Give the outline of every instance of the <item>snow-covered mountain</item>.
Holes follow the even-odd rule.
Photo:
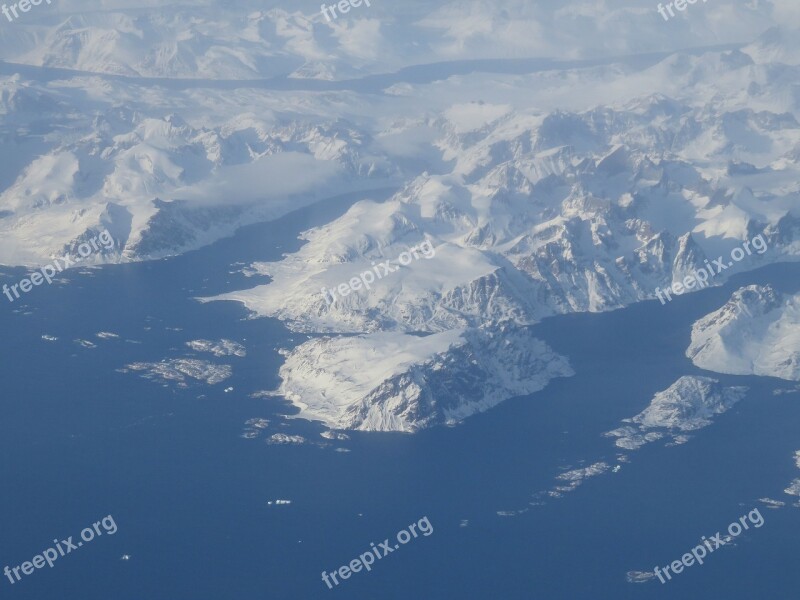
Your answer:
[[[292,351],[281,369],[282,383],[276,394],[286,397],[301,409],[300,417],[322,421],[331,428],[410,432],[436,424],[454,424],[473,414],[484,411],[510,397],[527,395],[544,388],[550,379],[574,375],[566,359],[556,354],[543,342],[531,336],[526,330],[506,326],[490,329],[452,330],[427,336],[400,335],[389,333],[311,339]]]
[[[739,0],[718,6],[698,5],[669,23],[636,0],[529,3],[524,0],[374,3],[327,22],[316,3],[200,3],[190,8],[106,1],[88,11],[83,1],[57,0],[0,29],[0,166],[0,264],[41,264],[94,231],[109,229],[120,251],[96,257],[100,261],[144,260],[181,253],[230,235],[242,224],[268,220],[320,200],[359,190],[364,198],[336,220],[301,234],[306,244],[276,262],[251,265],[244,272],[269,274],[271,283],[216,297],[241,301],[256,315],[276,317],[297,331],[343,337],[316,339],[288,352],[281,389],[310,415],[338,426],[406,430],[456,420],[508,397],[541,388],[549,376],[567,373],[545,346],[526,342],[495,375],[485,367],[492,389],[465,383],[451,405],[435,405],[430,387],[399,389],[434,364],[455,378],[460,365],[443,359],[456,350],[486,361],[500,327],[514,331],[556,314],[617,309],[644,300],[759,234],[769,251],[750,255],[709,281],[719,285],[732,273],[800,256],[800,77],[797,38],[800,14],[790,0]],[[351,388],[348,367],[335,353],[363,353],[372,346],[406,348],[412,359],[390,371],[370,371]],[[424,243],[436,251],[332,302],[326,293]],[[315,378],[324,372],[335,399],[323,399]],[[390,186],[398,191],[381,202],[368,190]],[[535,364],[531,380],[511,374]]]
[[[793,178],[797,173],[800,124],[791,112],[772,112],[749,97],[709,103],[699,82],[714,71],[749,95],[764,72],[742,51],[725,51],[696,58],[676,56],[622,79],[620,83],[650,77],[661,82],[669,70],[685,82],[694,82],[696,97],[669,98],[660,91],[618,104],[581,111],[514,110],[511,106],[478,102],[454,104],[425,123],[439,135],[435,142],[446,162],[440,173],[422,172],[387,202],[362,201],[334,222],[305,233],[306,246],[278,263],[254,265],[274,280],[269,285],[224,296],[244,301],[257,314],[279,317],[298,330],[351,332],[383,330],[436,331],[510,319],[520,324],[533,323],[548,315],[577,311],[603,311],[646,299],[758,234],[767,242],[768,253],[754,253],[709,281],[722,284],[730,274],[778,260],[796,260],[800,253],[800,215]],[[425,240],[436,246],[436,258],[413,265],[372,288],[329,307],[320,292],[377,262],[399,256],[406,247]]]
[[[650,262],[649,252],[665,252],[655,260],[693,262],[693,244],[678,239],[690,232],[707,253],[706,239],[737,237],[780,222],[796,198],[791,182],[797,166],[798,129],[794,72],[779,67],[793,55],[773,52],[775,47],[792,49],[792,31],[770,30],[743,50],[678,53],[662,59],[603,60],[561,68],[551,61],[523,67],[521,75],[459,75],[461,67],[442,63],[423,77],[410,71],[389,78],[383,88],[367,79],[314,88],[246,82],[158,80],[60,72],[31,68],[0,79],[0,147],[6,159],[0,170],[0,264],[37,264],[91,230],[106,226],[116,236],[123,254],[106,260],[139,260],[185,251],[231,234],[241,224],[275,217],[314,200],[387,181],[405,181],[404,198],[419,192],[430,194],[435,186],[490,204],[453,232],[475,247],[498,249],[515,263],[530,258],[524,270],[540,270],[524,247],[546,239],[578,249],[587,235],[575,219],[629,251],[654,245],[632,260]],[[630,265],[609,264],[619,256],[603,256],[603,273],[589,260],[570,276],[581,289],[557,300],[555,310],[585,306],[600,310],[638,300],[682,270],[646,264],[644,273],[629,273]],[[796,214],[783,223],[786,231],[797,231]],[[102,12],[80,18],[109,18]],[[177,29],[181,20],[160,27]],[[659,241],[662,230],[673,237]],[[108,51],[118,61],[122,53]]]
[[[193,116],[194,125],[162,107],[169,101],[167,91],[155,91],[150,99],[159,107],[130,102],[136,109],[111,106],[111,98],[100,102],[101,110],[85,112],[79,108],[81,94],[55,93],[17,76],[0,83],[0,114],[4,123],[16,123],[16,131],[6,127],[0,145],[12,158],[1,171],[5,186],[0,195],[0,262],[11,264],[40,264],[90,231],[107,228],[122,251],[106,260],[139,260],[184,252],[230,235],[242,224],[272,219],[328,195],[328,186],[344,191],[372,186],[399,176],[397,170],[361,129],[341,119],[297,113],[285,104],[286,112],[267,111],[239,113],[230,108],[214,118]],[[194,101],[185,96],[193,111],[203,112],[205,103],[223,102],[219,91],[216,97]],[[143,91],[135,86],[121,85],[109,94],[135,94]],[[33,130],[42,131],[44,136],[24,135]],[[13,174],[14,163],[20,163],[19,173]]]
[[[747,387],[723,387],[719,381],[708,377],[684,376],[679,379],[667,389],[657,393],[647,408],[634,417],[622,421],[627,424],[605,434],[616,439],[615,443],[618,447],[633,450],[647,443],[660,439],[666,435],[671,435],[674,443],[683,443],[688,439],[685,434],[705,427],[711,424],[714,416],[725,412],[746,395]]]
[[[733,273],[800,256],[800,218],[797,183],[800,131],[794,99],[783,94],[789,80],[770,75],[771,65],[758,64],[761,40],[744,51],[730,50],[672,56],[642,69],[614,73],[603,67],[621,87],[648,82],[653,92],[580,110],[518,108],[514,90],[543,83],[535,92],[547,105],[561,88],[541,74],[509,79],[505,103],[493,99],[451,103],[424,119],[404,123],[436,132],[434,144],[444,162],[412,179],[387,202],[361,201],[335,221],[303,233],[304,247],[277,262],[252,265],[256,272],[271,276],[270,284],[217,297],[244,302],[254,314],[279,318],[293,329],[311,333],[397,332],[398,344],[405,333],[458,331],[511,322],[523,326],[555,314],[616,309],[645,299],[760,234],[768,250],[752,254],[709,280],[717,286]],[[413,263],[333,304],[322,293],[424,241],[435,248],[435,257]],[[303,360],[290,353],[282,374],[296,389],[306,389],[314,375],[298,369]],[[394,87],[399,96],[419,99],[422,86]],[[594,69],[584,69],[579,78],[586,91],[594,89]],[[711,77],[727,96],[711,95],[706,83]],[[448,84],[434,86],[447,93]]]
[[[777,377],[788,380],[800,381],[800,294],[786,295],[778,293],[770,286],[753,285],[737,290],[723,307],[699,320],[693,325],[691,343],[686,353],[697,366],[714,372],[745,375],[751,374]]]

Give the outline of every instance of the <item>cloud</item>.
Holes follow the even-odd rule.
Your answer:
[[[213,182],[199,184],[176,190],[173,197],[217,204],[247,204],[261,202],[271,203],[290,195],[308,193],[333,180],[341,171],[340,165],[333,161],[318,160],[307,154],[295,152],[287,152],[261,157],[250,164],[220,167]]]

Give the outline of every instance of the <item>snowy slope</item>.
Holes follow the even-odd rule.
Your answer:
[[[787,296],[777,293],[769,286],[758,286],[754,285],[737,290],[723,307],[697,321],[692,327],[692,341],[686,353],[698,367],[720,373],[766,375],[800,382],[800,295]]]
[[[507,327],[493,329],[453,330],[422,337],[391,333],[377,333],[352,337],[319,338],[307,341],[290,353],[281,369],[282,384],[276,393],[286,397],[301,409],[300,417],[323,421],[331,428],[410,432],[436,424],[454,424],[475,413],[484,411],[510,397],[530,394],[544,388],[550,379],[574,375],[567,361],[524,330]]]

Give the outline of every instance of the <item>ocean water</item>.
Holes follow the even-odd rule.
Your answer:
[[[535,506],[535,493],[552,488],[559,472],[603,460],[615,465],[619,450],[602,434],[643,409],[653,396],[683,375],[704,373],[683,357],[692,321],[720,306],[739,285],[769,282],[791,292],[800,288],[800,265],[777,265],[739,276],[725,286],[678,298],[664,307],[654,301],[606,314],[567,315],[546,320],[531,330],[569,358],[578,375],[554,381],[538,395],[510,400],[455,427],[439,428],[415,434],[356,433],[322,448],[321,425],[285,417],[297,412],[281,398],[251,398],[250,393],[276,388],[280,349],[306,340],[271,319],[250,319],[238,303],[200,303],[193,299],[253,284],[236,270],[252,260],[273,260],[299,246],[298,231],[339,215],[354,198],[344,197],[271,223],[243,228],[235,237],[174,259],[69,272],[69,284],[36,288],[21,301],[0,305],[0,482],[0,567],[16,566],[110,514],[119,530],[99,537],[15,584],[0,578],[0,598],[107,600],[201,600],[355,598],[483,599],[716,598],[789,598],[799,583],[794,561],[800,512],[781,491],[799,474],[791,455],[800,448],[800,394],[772,395],[773,388],[790,386],[769,378],[716,376],[726,383],[751,387],[745,399],[683,445],[666,447],[662,440],[631,453],[620,471],[591,478],[571,493]],[[247,346],[248,356],[203,359],[233,365],[233,377],[218,385],[191,384],[186,388],[119,371],[128,363],[188,356],[187,340],[221,338],[236,340]],[[766,522],[666,583],[629,584],[625,573],[668,564],[757,506]],[[329,591],[320,572],[333,571],[426,515],[434,533],[417,538]],[[271,424],[258,439],[244,439],[245,420],[267,418]],[[275,432],[304,436],[309,444],[269,445],[264,441]],[[781,510],[770,510],[756,500],[764,496],[789,501]],[[116,332],[120,339],[97,339],[100,331]],[[97,347],[85,348],[73,340],[91,340]],[[277,499],[290,499],[291,505],[267,505]],[[4,270],[16,282],[20,270]]]

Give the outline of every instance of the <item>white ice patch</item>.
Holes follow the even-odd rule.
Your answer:
[[[157,363],[139,362],[126,365],[129,370],[144,372],[143,376],[150,379],[161,379],[167,381],[174,381],[185,383],[187,378],[205,382],[210,385],[222,382],[232,375],[232,368],[227,365],[218,365],[206,361],[194,359],[170,359]]]
[[[242,357],[246,356],[246,350],[244,346],[231,340],[223,339],[216,341],[212,341],[200,339],[186,342],[188,347],[196,351],[210,353],[217,357],[228,356],[233,356]]]

